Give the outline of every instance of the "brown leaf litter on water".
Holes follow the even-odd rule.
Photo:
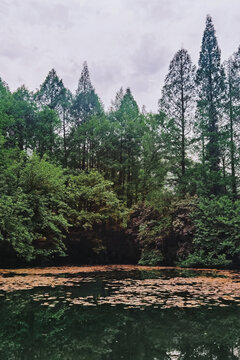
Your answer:
[[[34,268],[12,269],[0,269],[0,274],[14,274],[39,275],[52,274],[50,275],[59,274],[67,274],[86,273],[99,272],[122,271],[132,271],[136,270],[143,271],[148,271],[177,270],[181,271],[190,270],[196,272],[206,273],[226,276],[232,276],[232,274],[237,274],[233,271],[224,270],[208,269],[196,269],[190,268],[192,269],[185,268],[185,269],[178,267],[149,266],[129,265],[101,265],[97,266],[79,266],[81,267],[73,266],[52,267]]]
[[[160,306],[163,308],[176,307],[194,307],[204,305],[212,306],[217,305],[225,306],[226,305],[233,302],[240,305],[240,284],[239,282],[224,278],[212,278],[199,276],[194,278],[183,278],[179,277],[168,279],[160,279],[130,280],[116,281],[114,282],[117,288],[113,295],[98,299],[98,304],[112,304],[116,305],[123,304],[127,306],[136,306],[140,307],[145,306]]]
[[[57,286],[77,286],[81,283],[94,281],[90,278],[83,278],[79,277],[75,278],[65,278],[54,276],[46,276],[36,275],[22,276],[4,277],[0,275],[0,291],[11,292],[21,290],[29,290],[34,288],[43,287],[49,287],[53,288]]]
[[[183,308],[188,307],[209,306],[226,306],[233,303],[240,306],[240,277],[239,273],[232,271],[226,271],[203,269],[205,270],[191,269],[196,272],[194,277],[183,277],[179,275],[167,278],[163,276],[165,270],[183,270],[178,268],[166,267],[118,266],[108,265],[110,266],[65,267],[43,268],[28,269],[0,270],[0,291],[7,293],[19,290],[28,290],[43,287],[50,287],[49,291],[42,294],[35,294],[31,295],[34,301],[38,301],[41,305],[52,307],[61,302],[68,304],[70,306],[75,305],[92,306],[109,305],[113,306],[122,305],[126,308],[138,308],[142,309],[148,306],[164,308],[177,307]],[[70,287],[78,287],[81,294],[81,287],[85,283],[95,283],[97,273],[101,273],[101,280],[106,293],[95,295],[77,296],[72,294]],[[129,276],[127,272],[137,270],[152,271],[159,272],[159,278],[150,279],[134,279]],[[105,278],[103,273],[113,271],[125,271],[126,279]],[[62,296],[54,296],[50,294],[51,288],[55,288],[63,285],[65,290],[62,290]],[[65,274],[64,277],[59,275]]]

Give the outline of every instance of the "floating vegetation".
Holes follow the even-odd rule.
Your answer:
[[[75,266],[65,267],[67,266],[57,267],[31,268],[17,269],[0,269],[0,274],[4,276],[17,275],[45,275],[76,274],[83,273],[110,272],[121,271],[125,272],[130,271],[137,271],[135,270],[152,272],[157,271],[177,271],[186,274],[192,272],[196,273],[201,272],[201,274],[216,276],[224,276],[231,277],[232,275],[236,275],[240,276],[239,274],[233,271],[212,269],[190,269],[177,267],[149,266],[127,265],[101,265],[99,266],[83,266],[79,267]]]
[[[126,308],[137,308],[141,309],[146,307],[161,308],[190,308],[204,306],[227,306],[231,304],[240,305],[240,278],[239,273],[231,271],[205,270],[184,270],[183,277],[179,268],[174,268],[127,266],[98,266],[94,267],[72,267],[33,269],[0,270],[0,285],[1,295],[16,291],[31,290],[32,299],[43,306],[53,307],[60,303],[68,305],[95,306],[122,306]],[[194,272],[195,276],[187,277],[187,271]],[[174,272],[175,276],[165,276],[168,271]],[[56,289],[57,293],[52,293],[51,289]],[[147,278],[141,275],[147,273]],[[13,273],[15,276],[6,276]],[[135,273],[134,277],[130,276]]]

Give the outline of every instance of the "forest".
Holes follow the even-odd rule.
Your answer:
[[[148,265],[175,265],[185,267],[205,267],[240,268],[240,119],[240,47],[228,60],[222,61],[212,18],[207,16],[200,52],[198,64],[193,63],[187,50],[182,48],[176,52],[170,64],[163,88],[159,90],[158,113],[147,112],[145,108],[140,109],[130,89],[120,89],[111,104],[111,108],[106,111],[91,82],[87,62],[83,66],[76,92],[72,93],[66,88],[54,69],[50,71],[45,80],[36,91],[31,92],[24,85],[12,93],[4,79],[0,83],[0,266],[9,266],[57,264],[101,264],[118,263]]]

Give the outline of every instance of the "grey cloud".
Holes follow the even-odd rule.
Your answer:
[[[92,72],[93,76],[92,76],[95,81],[102,84],[104,86],[108,86],[121,80],[123,81],[123,76],[121,65],[118,64],[114,62],[115,63],[106,63],[100,62],[102,63],[96,63],[94,62],[91,67],[92,67]]]
[[[21,49],[17,49],[18,45],[17,47],[16,44],[12,43],[13,44],[9,43],[10,44],[3,44],[0,55],[1,57],[5,57],[11,59],[16,59],[20,57],[21,57],[21,52],[16,51],[19,50],[23,50]]]
[[[125,0],[129,5],[130,2],[130,5],[131,9],[135,12],[140,12],[143,17],[148,18],[155,21],[164,20],[169,21],[167,20],[181,17],[181,11],[180,13],[181,7],[179,1],[178,2],[170,0],[160,0],[162,1],[156,0],[147,1],[145,0],[135,0],[131,1]]]
[[[166,72],[168,67],[170,55],[169,50],[166,46],[161,46],[153,34],[147,34],[142,37],[139,47],[135,51],[132,57],[133,71],[130,77],[129,81],[131,85],[133,90],[143,98],[142,103],[144,104],[149,102],[149,93],[158,92],[157,96],[159,96],[161,84],[161,78],[165,77]],[[144,94],[146,98],[144,101]]]
[[[8,59],[13,61],[15,60],[20,61],[22,60],[25,64],[28,62],[29,58],[32,58],[32,55],[37,56],[40,54],[37,54],[38,50],[36,47],[31,47],[29,48],[25,46],[23,42],[17,41],[13,39],[12,38],[9,42],[5,43],[3,43],[0,52],[0,57],[4,57]]]
[[[87,59],[90,69],[92,82],[99,95],[107,106],[119,88],[131,87],[134,95],[140,107],[145,103],[148,110],[156,110],[162,84],[166,75],[167,69],[173,55],[182,45],[187,48],[194,61],[198,60],[202,34],[204,27],[206,14],[210,13],[213,17],[224,60],[240,45],[239,22],[240,4],[239,0],[102,0],[0,0],[1,33],[0,63],[1,75],[9,84],[11,89],[16,89],[24,78],[25,85],[31,89],[37,88],[52,67],[55,67],[60,76],[71,90],[75,91],[82,68],[83,61]]]
[[[25,0],[25,4],[22,2],[15,1],[14,5],[17,10],[18,8],[18,15],[22,20],[25,24],[29,24],[32,26],[49,26],[47,27],[57,26],[65,28],[71,25],[69,18],[69,7],[60,2],[56,1],[48,2],[44,1],[38,1]]]
[[[0,17],[1,15],[4,16],[8,15],[9,11],[9,2],[6,0],[1,0],[0,5]]]
[[[168,63],[169,59],[169,49],[165,46],[161,46],[156,38],[153,34],[145,34],[142,38],[139,46],[134,53],[132,57],[132,60],[135,68],[135,72],[142,75],[152,75],[159,71]]]

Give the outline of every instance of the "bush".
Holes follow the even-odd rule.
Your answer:
[[[37,259],[48,259],[66,255],[66,233],[77,231],[80,238],[84,238],[89,242],[88,246],[98,254],[105,251],[102,240],[107,232],[111,232],[115,228],[123,226],[125,215],[125,209],[112,189],[112,183],[105,180],[103,176],[95,171],[88,173],[82,172],[77,175],[64,175],[62,168],[51,163],[35,154],[29,157],[23,151],[10,154],[0,161],[0,166],[2,173],[0,180],[0,189],[1,193],[0,204],[0,248],[3,254],[5,248],[11,256],[27,262]]]
[[[202,197],[198,202],[197,210],[191,215],[195,226],[195,234],[193,240],[193,245],[194,251],[185,260],[181,262],[181,266],[200,266],[215,267],[231,265],[235,261],[239,262],[240,260],[240,207],[240,201],[233,202],[226,196],[222,197],[212,197],[208,199]]]
[[[163,261],[163,256],[160,250],[156,249],[149,250],[147,249],[143,249],[141,253],[141,257],[138,263],[140,265],[145,265],[154,266],[161,265]]]
[[[64,215],[67,211],[64,200],[65,192],[65,179],[61,168],[51,164],[35,155],[31,157],[22,157],[19,162],[14,160],[3,175],[5,182],[2,182],[2,191],[6,192],[2,196],[0,202],[0,237],[1,245],[8,244],[10,251],[14,253],[16,257],[26,261],[30,261],[40,257],[46,258],[65,255],[65,247],[63,240],[68,228],[68,223]],[[6,175],[12,180],[8,183]]]
[[[196,198],[187,196],[183,199],[179,199],[172,196],[171,200],[168,195],[165,202],[162,200],[158,206],[152,206],[144,204],[139,204],[133,207],[129,213],[129,217],[127,233],[131,235],[142,251],[142,256],[143,262],[149,255],[149,251],[155,249],[161,253],[161,263],[168,264],[173,264],[177,259],[184,258],[190,253],[194,229],[194,225],[190,214],[195,210],[196,204]]]
[[[87,239],[92,243],[92,247],[95,253],[100,253],[106,251],[102,241],[107,232],[111,232],[114,228],[123,226],[124,219],[126,214],[125,209],[121,201],[117,197],[112,188],[112,183],[104,179],[102,175],[96,171],[92,171],[88,173],[82,172],[75,176],[71,176],[68,178],[67,199],[69,210],[67,218],[72,227],[72,231],[78,232],[80,237]]]

